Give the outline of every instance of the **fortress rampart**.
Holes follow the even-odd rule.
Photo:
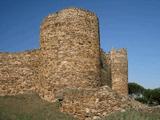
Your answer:
[[[68,87],[82,88],[91,87],[98,87],[100,84],[100,60],[99,62],[100,54],[99,37],[98,22],[98,18],[93,14],[87,11],[79,9],[66,9],[54,14],[50,15],[46,17],[41,26],[41,31],[40,36],[41,40],[40,47],[41,45],[41,50],[40,54],[41,58],[40,72],[42,80],[42,87],[47,90],[52,89],[53,91],[61,88]]]
[[[111,63],[111,74],[112,90],[113,90],[120,94],[124,95],[128,95],[128,62],[127,53],[126,49],[122,49],[118,50],[117,51],[113,49],[113,51],[112,49],[110,53]]]
[[[94,13],[82,9],[74,8],[68,8],[54,14],[52,14],[45,18],[40,28],[40,48],[36,50],[22,52],[20,53],[0,53],[0,95],[14,95],[22,93],[29,91],[36,91],[42,98],[51,102],[55,100],[55,94],[62,89],[66,88],[89,89],[97,89],[102,86],[107,85],[119,94],[126,95],[128,94],[128,68],[127,51],[124,49],[120,49],[119,51],[113,50],[108,53],[104,53],[100,52],[99,27],[98,19]],[[102,57],[102,53],[104,59],[101,61]]]
[[[35,50],[31,51],[28,51],[20,53],[0,53],[0,95],[13,95],[23,93],[31,90],[35,90],[35,83],[37,82],[35,77],[36,77],[37,66],[39,65],[39,50]]]
[[[115,50],[117,49],[112,49],[110,52],[106,53],[102,51],[101,52],[101,59],[102,63],[101,72],[101,81],[102,85],[108,85],[113,90],[122,95],[128,95],[128,63],[127,50],[123,48],[122,49]]]

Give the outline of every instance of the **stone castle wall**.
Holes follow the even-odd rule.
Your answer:
[[[41,72],[40,72],[42,80],[42,86],[46,92],[49,91],[55,92],[61,88],[68,87],[76,88],[97,87],[100,85],[100,62],[99,60],[100,56],[99,35],[98,22],[98,18],[92,13],[84,10],[78,9],[66,9],[54,14],[50,15],[46,17],[41,26],[41,31],[40,35],[41,41],[41,53],[42,63],[40,67]]]
[[[35,90],[35,79],[36,71],[38,64],[38,56],[39,50],[34,50],[32,51],[28,51],[20,53],[0,53],[0,95],[13,95],[23,93],[27,91],[34,90]]]
[[[48,16],[44,20],[40,28],[40,48],[35,50],[18,53],[0,53],[0,96],[9,95],[14,95],[32,91],[36,91],[42,99],[52,102],[56,100],[64,101],[62,103],[61,111],[66,112],[82,120],[87,119],[101,118],[115,111],[123,110],[132,106],[128,98],[120,95],[128,95],[128,67],[127,52],[125,49],[113,50],[107,53],[100,51],[99,28],[98,19],[94,13],[82,9],[74,8],[69,8]]]
[[[111,63],[110,65],[111,61],[110,58],[110,54],[109,53],[105,53],[102,49],[101,52],[101,86],[106,85],[107,85],[111,88],[112,87],[111,76]]]
[[[110,52],[106,53],[102,51],[101,52],[101,60],[102,64],[101,71],[101,81],[102,85],[107,85],[113,89],[111,90],[113,90],[122,95],[128,95],[128,61],[127,50],[123,48],[121,49],[117,49],[119,50],[112,49]]]
[[[105,84],[112,88],[112,79],[111,66],[111,57],[109,53],[106,54],[106,59],[105,64],[107,67],[106,72],[106,76],[107,82],[106,83],[108,84]]]
[[[114,90],[118,93],[124,95],[128,95],[128,62],[127,53],[126,49],[122,49],[118,50],[117,51],[113,49],[113,51],[112,49],[110,53],[111,63],[111,76],[112,86],[112,90]]]
[[[41,26],[40,35],[40,48],[36,50],[19,53],[0,53],[0,95],[13,95],[27,91],[31,90],[35,91],[44,99],[52,102],[54,101],[56,92],[61,91],[62,88],[85,88],[89,89],[94,88],[99,88],[100,86],[107,85],[120,94],[127,95],[128,66],[127,57],[126,51],[123,50],[119,52],[117,51],[112,51],[107,54],[105,52],[104,62],[100,61],[102,54],[100,51],[99,28],[98,19],[94,13],[85,10],[74,8],[69,8],[56,13],[52,14],[45,18]]]

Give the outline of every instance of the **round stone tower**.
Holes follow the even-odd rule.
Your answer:
[[[40,78],[41,84],[44,89],[48,91],[55,91],[61,88],[67,87],[84,88],[93,87],[97,87],[100,83],[100,63],[99,59],[100,57],[99,28],[98,19],[95,14],[88,11],[76,8],[69,8],[60,11],[54,14],[52,14],[45,18],[41,26],[40,39],[41,55]]]
[[[113,49],[113,51],[112,49],[110,53],[111,61],[111,75],[112,85],[112,89],[114,90],[121,95],[128,95],[128,62],[127,53],[126,49],[121,49],[117,50],[117,51]]]

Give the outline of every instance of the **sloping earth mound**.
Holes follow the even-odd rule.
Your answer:
[[[149,113],[141,112],[133,110],[128,110],[124,112],[117,112],[108,116],[102,120],[160,120],[160,114],[154,113]]]
[[[27,94],[12,96],[6,96],[0,97],[0,120],[76,120],[72,117],[59,111],[59,108],[60,104],[58,103],[50,103],[41,99],[37,94],[33,93],[29,94]]]

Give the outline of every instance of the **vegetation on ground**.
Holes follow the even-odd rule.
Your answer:
[[[152,89],[146,89],[140,85],[136,83],[130,83],[128,84],[129,90],[129,95],[130,95],[140,102],[144,103],[148,105],[153,106],[160,105],[160,88]]]
[[[0,97],[0,120],[74,120],[73,117],[70,116],[66,114],[60,112],[58,108],[59,108],[60,104],[59,102],[52,104],[54,103],[49,103],[41,99],[40,98],[37,94],[24,94],[26,95],[8,96]]]
[[[102,120],[160,120],[160,114],[153,114],[152,112],[152,114],[140,112],[138,112],[134,110],[129,110],[125,112],[118,112],[110,115],[104,119]]]
[[[54,103],[50,103],[45,101],[41,99],[40,98],[37,94],[33,93],[32,94],[28,94],[12,96],[6,96],[0,97],[0,120],[75,120],[74,118],[70,116],[59,111],[59,108],[61,104],[58,102]],[[133,110],[128,110],[130,111],[115,113],[105,118],[104,120],[160,120],[160,115],[156,114],[151,114],[139,112],[137,112]]]

